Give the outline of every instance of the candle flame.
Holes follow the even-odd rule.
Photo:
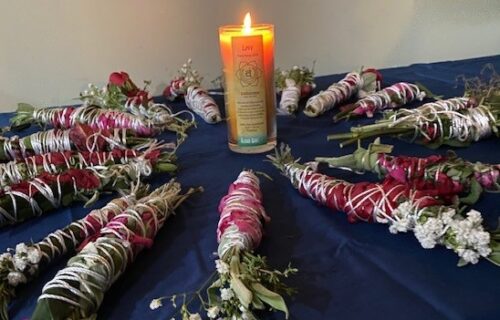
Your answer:
[[[245,34],[250,34],[252,29],[251,28],[251,17],[249,11],[245,16],[244,21],[244,25],[243,23],[244,28],[243,29]]]

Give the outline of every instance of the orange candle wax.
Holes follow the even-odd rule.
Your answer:
[[[268,151],[276,145],[276,121],[275,117],[276,101],[274,78],[274,25],[266,24],[251,25],[249,13],[247,15],[243,26],[228,25],[219,28],[219,36],[225,86],[225,97],[226,115],[228,119],[228,143],[231,150],[242,153],[255,153]]]

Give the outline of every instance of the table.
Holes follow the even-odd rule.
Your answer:
[[[264,161],[264,155],[243,155],[230,152],[226,145],[226,124],[208,125],[200,121],[198,128],[190,131],[190,137],[178,151],[180,170],[176,178],[185,186],[204,186],[205,192],[194,197],[177,210],[177,215],[166,222],[151,249],[145,250],[108,292],[99,313],[99,319],[170,319],[175,311],[168,305],[154,311],[149,309],[150,299],[179,292],[196,290],[214,270],[215,232],[218,219],[217,206],[229,185],[244,167],[268,173],[274,180],[261,179],[265,207],[272,220],[268,226],[259,253],[268,256],[270,265],[277,268],[286,266],[290,260],[301,272],[287,282],[298,290],[298,294],[288,301],[292,319],[472,319],[498,319],[500,315],[500,269],[486,261],[462,268],[456,267],[457,255],[443,248],[428,250],[422,249],[412,234],[391,235],[387,226],[363,223],[349,224],[344,214],[330,211],[299,195],[286,178]],[[308,161],[315,156],[337,156],[353,152],[354,146],[339,150],[338,143],[326,141],[326,134],[348,131],[349,126],[372,122],[368,119],[332,124],[330,112],[318,118],[310,119],[301,114],[295,117],[278,117],[278,141],[290,144],[296,156]],[[500,55],[459,61],[424,64],[382,70],[385,86],[399,81],[420,82],[437,94],[447,97],[462,95],[463,87],[455,87],[457,75],[476,76],[484,64],[491,63],[500,71]],[[37,241],[51,231],[85,215],[89,211],[78,204],[0,231],[0,251],[22,241]],[[20,296],[9,306],[12,319],[26,319],[32,312],[42,288],[67,261],[63,260],[48,270],[34,282],[18,291]],[[458,155],[472,161],[500,163],[500,144],[497,138],[476,143],[467,149],[455,149]],[[489,227],[495,227],[500,213],[500,194],[485,194],[474,207],[482,212]],[[393,153],[421,156],[446,152],[447,146],[434,151],[390,138],[383,138],[382,142],[396,145]],[[378,180],[374,174],[357,175],[351,172],[329,169],[327,173],[349,181]],[[344,75],[335,75],[317,78],[318,89],[323,89]],[[149,181],[156,187],[167,181],[168,175],[157,175]],[[283,314],[264,314],[263,319],[283,319]],[[5,125],[11,114],[1,114],[0,124]],[[97,204],[104,205],[112,196],[105,196]],[[173,105],[179,110],[184,107],[182,102]],[[216,97],[218,104],[223,107],[222,97]]]

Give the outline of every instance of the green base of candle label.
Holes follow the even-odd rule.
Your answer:
[[[258,136],[252,136],[238,137],[238,145],[241,146],[257,146],[262,145],[267,143],[267,136],[260,135]]]

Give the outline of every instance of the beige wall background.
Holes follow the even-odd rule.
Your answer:
[[[220,65],[217,29],[222,24],[241,23],[245,12],[251,11],[254,22],[270,22],[276,25],[276,65],[286,68],[295,65],[311,65],[315,59],[317,75],[345,72],[364,65],[380,67],[399,66],[419,62],[430,62],[500,54],[500,0],[289,0],[265,0],[245,1],[223,0],[151,0],[147,1],[129,0],[43,0],[0,0],[0,111],[14,110],[17,102],[22,101],[44,106],[74,103],[73,99],[90,82],[103,85],[111,71],[125,70],[137,81],[153,80],[153,93],[159,94],[180,65],[190,56],[206,80],[206,85],[220,74]]]

